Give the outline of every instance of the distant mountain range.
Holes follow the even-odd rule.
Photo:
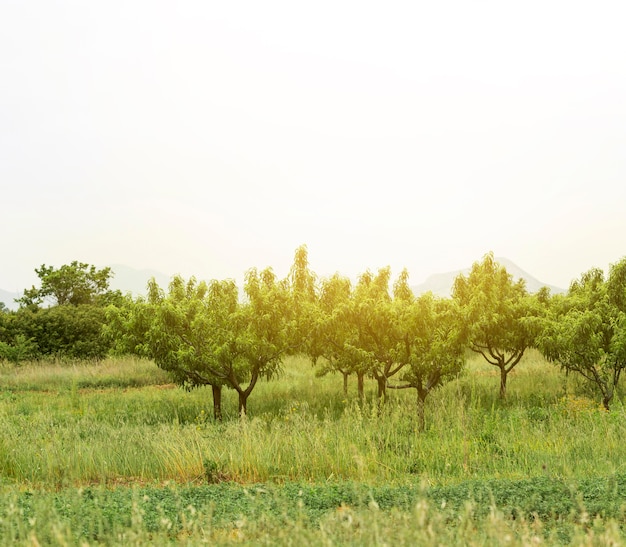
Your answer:
[[[454,282],[457,276],[462,274],[467,276],[472,269],[469,267],[464,269],[448,272],[434,274],[428,277],[424,283],[410,287],[417,296],[429,291],[438,296],[447,297],[451,296]],[[524,279],[526,283],[526,288],[529,292],[533,293],[537,292],[540,288],[545,286],[549,288],[552,294],[565,293],[566,289],[547,284],[540,281],[508,259],[503,257],[496,257],[494,260],[506,268],[507,272],[511,274],[514,280]]]
[[[158,271],[149,269],[137,269],[119,264],[111,265],[114,275],[110,282],[111,289],[126,293],[130,292],[133,296],[146,295],[148,279],[154,277],[160,287],[167,288],[171,277]],[[471,268],[435,274],[427,278],[425,282],[411,287],[416,296],[431,290],[435,295],[446,297],[450,296],[455,278],[460,274],[468,275]],[[515,280],[520,278],[525,280],[527,291],[536,293],[542,286],[547,286],[553,294],[566,292],[564,289],[543,283],[525,271],[508,259],[500,257],[495,260],[505,267]],[[17,309],[14,299],[21,297],[21,293],[14,293],[0,289],[0,300],[10,309]]]

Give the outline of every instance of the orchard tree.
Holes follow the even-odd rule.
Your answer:
[[[400,376],[401,384],[389,385],[392,389],[415,389],[417,397],[417,429],[422,432],[425,427],[425,402],[427,397],[433,390],[458,376],[464,366],[466,346],[461,321],[461,315],[456,303],[449,299],[436,298],[429,292],[414,300],[407,297],[404,301],[406,305],[401,309],[399,319],[403,332],[403,342],[399,348],[399,359],[406,364]]]
[[[498,368],[500,372],[500,397],[505,399],[508,373],[519,363],[527,348],[533,344],[533,331],[528,320],[533,308],[532,302],[525,288],[525,282],[521,279],[515,282],[505,268],[496,262],[491,252],[480,262],[474,263],[468,276],[460,275],[455,280],[453,290],[453,298],[461,309],[470,349],[483,356],[488,363]]]
[[[332,277],[322,280],[318,300],[317,309],[312,326],[311,334],[307,348],[307,352],[312,358],[315,364],[321,364],[321,368],[316,372],[319,377],[331,372],[339,372],[343,378],[343,390],[346,396],[348,392],[348,378],[353,372],[357,374],[358,393],[361,400],[364,395],[364,382],[365,370],[360,368],[346,349],[346,345],[352,334],[352,327],[346,319],[349,315],[349,309],[351,305],[352,287],[349,278],[334,273]]]
[[[237,343],[243,359],[243,377],[247,382],[247,387],[243,387],[237,377],[231,378],[231,386],[239,393],[239,412],[243,414],[247,413],[247,399],[257,382],[262,377],[269,379],[280,373],[283,359],[286,355],[294,353],[300,346],[300,340],[294,334],[297,324],[294,313],[288,280],[278,280],[270,267],[259,272],[253,268],[247,272],[244,288],[248,301],[242,306],[241,315],[243,329]]]
[[[356,336],[353,345],[355,355],[368,365],[369,372],[377,382],[377,394],[380,401],[386,401],[388,380],[400,371],[406,362],[398,358],[397,348],[401,341],[403,327],[398,319],[398,302],[393,300],[390,294],[389,287],[391,273],[390,267],[379,269],[378,275],[373,276],[369,271],[362,275],[356,287],[351,319],[356,330]],[[407,295],[408,285],[408,273],[404,270],[394,288],[400,302],[411,297]]]
[[[231,330],[231,317],[238,310],[238,291],[233,281],[214,281],[207,285],[192,278],[186,281],[178,275],[171,279],[167,293],[161,289],[153,278],[149,281],[147,299],[140,298],[122,307],[108,307],[109,335],[116,341],[115,350],[119,353],[132,353],[154,360],[157,365],[171,374],[175,382],[189,389],[201,386],[211,386],[215,419],[222,419],[221,394],[225,380],[214,373],[214,369],[219,369],[220,361],[227,359]]]
[[[109,282],[113,274],[109,266],[99,270],[95,266],[73,260],[71,264],[62,266],[58,269],[51,266],[43,265],[35,271],[40,280],[40,288],[33,287],[26,289],[22,298],[16,300],[22,307],[38,307],[47,301],[51,306],[76,305],[106,305],[117,301],[121,296],[120,291],[110,291]]]
[[[172,374],[176,382],[186,387],[208,385],[212,387],[215,419],[221,419],[221,395],[223,385],[234,389],[238,394],[240,415],[247,414],[247,400],[261,377],[269,378],[278,373],[284,355],[298,347],[294,344],[292,302],[288,280],[277,280],[271,269],[260,271],[252,269],[247,272],[245,285],[246,301],[241,303],[236,284],[229,280],[197,283],[193,278],[186,282],[179,276],[172,278],[167,295],[153,279],[149,282],[148,299],[130,307],[124,314],[111,307],[111,323],[120,340],[120,348],[151,358],[159,366]]]
[[[356,374],[359,399],[364,398],[364,378],[369,375],[377,381],[377,394],[381,402],[386,401],[388,380],[400,371],[405,364],[397,359],[397,347],[401,340],[401,332],[398,320],[398,301],[412,296],[408,283],[408,273],[404,270],[395,285],[393,298],[389,291],[390,271],[389,267],[380,269],[376,276],[368,270],[360,276],[357,285],[352,289],[349,279],[336,275],[322,283],[319,305],[320,314],[316,332],[319,355],[325,357],[326,365],[321,372],[339,371],[344,377],[344,392],[347,392],[347,380],[350,374]]]
[[[558,364],[565,370],[579,374],[593,385],[600,394],[604,408],[608,411],[623,370],[626,366],[626,257],[610,268],[608,279],[605,280],[603,271],[596,268],[590,270],[572,283],[567,295],[554,297],[549,315],[543,319],[543,329],[538,339],[538,347],[547,359]]]
[[[292,321],[291,328],[292,339],[289,343],[299,352],[311,356],[315,353],[313,346],[315,342],[314,330],[318,314],[318,294],[316,288],[317,279],[315,273],[310,269],[306,245],[302,245],[296,250],[293,264],[290,270],[288,278],[291,302],[289,315]]]

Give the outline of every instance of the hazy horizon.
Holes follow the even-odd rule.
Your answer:
[[[626,255],[626,36],[622,28],[626,7],[618,1],[578,5],[563,1],[516,4],[497,2],[387,3],[379,6],[339,1],[304,5],[283,1],[227,3],[141,1],[96,3],[36,0],[29,2],[0,2],[0,177],[2,189],[0,289],[17,292],[36,282],[34,269],[42,264],[57,266],[76,260],[100,266],[115,264],[203,278],[242,278],[247,268],[272,266],[280,275],[288,269],[298,245],[307,244],[312,269],[324,277],[337,271],[350,277],[389,265],[395,275],[406,266],[415,285],[435,273],[463,269],[490,252],[511,260],[543,282],[563,288],[592,266],[605,269]]]

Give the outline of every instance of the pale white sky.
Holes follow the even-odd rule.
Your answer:
[[[44,263],[59,266],[76,259],[101,266],[118,263],[205,278],[241,278],[246,268],[271,266],[284,275],[299,244],[307,244],[312,268],[322,276],[338,271],[349,276],[390,264],[395,274],[406,266],[415,285],[431,274],[466,267],[489,251],[510,259],[546,283],[568,287],[570,280],[593,266],[604,268],[626,255],[626,8],[624,2],[526,1],[303,2],[113,1],[0,0],[0,218],[1,248],[0,288],[16,292],[35,282],[34,268]]]

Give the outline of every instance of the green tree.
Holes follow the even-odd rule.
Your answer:
[[[291,327],[292,339],[289,344],[294,347],[296,351],[311,356],[315,361],[315,351],[313,347],[315,343],[314,331],[319,311],[317,284],[317,278],[315,274],[309,267],[307,246],[303,245],[296,250],[293,263],[288,276],[289,288],[291,295],[291,303],[290,316],[292,320]]]
[[[307,350],[308,354],[312,357],[314,364],[321,365],[317,372],[318,377],[333,372],[339,372],[343,378],[343,391],[346,396],[348,392],[348,378],[353,372],[357,374],[358,392],[361,399],[364,395],[364,380],[365,370],[360,369],[346,350],[346,344],[351,335],[351,326],[345,318],[349,316],[352,294],[352,288],[350,279],[335,273],[332,277],[322,280]]]
[[[539,336],[537,345],[547,359],[558,364],[565,370],[579,374],[599,391],[604,408],[608,410],[613,399],[622,372],[626,366],[626,258],[610,267],[608,279],[605,280],[603,271],[594,267],[572,283],[566,296],[558,296],[554,298],[549,313],[542,321],[543,328]]]
[[[34,286],[30,289],[26,289],[22,298],[15,300],[23,307],[40,307],[45,301],[50,305],[106,305],[114,302],[121,297],[121,292],[109,290],[109,281],[113,274],[111,268],[107,267],[99,270],[95,266],[84,263],[74,261],[68,265],[64,265],[59,268],[43,265],[35,271],[40,280],[40,288]]]
[[[394,288],[394,299],[389,292],[390,268],[383,268],[375,275],[368,271],[361,275],[354,289],[346,278],[336,275],[322,283],[319,305],[320,314],[316,332],[317,353],[325,358],[325,367],[319,372],[339,371],[344,377],[344,392],[347,392],[347,382],[350,374],[356,374],[359,399],[364,398],[364,378],[369,375],[377,381],[377,395],[382,403],[387,397],[386,389],[389,378],[398,373],[405,363],[397,359],[397,347],[401,342],[401,331],[398,323],[397,300],[412,294],[407,284],[408,274],[404,270]]]
[[[400,322],[403,332],[403,342],[400,346],[398,359],[407,364],[402,371],[400,379],[402,383],[388,386],[395,389],[415,389],[417,396],[417,429],[422,432],[425,427],[425,402],[427,397],[433,390],[458,376],[464,366],[466,346],[461,321],[461,313],[453,300],[436,298],[429,292],[414,301],[409,298],[404,299],[405,304],[400,311]]]
[[[253,268],[247,272],[244,288],[248,301],[242,307],[240,320],[244,325],[236,342],[241,352],[243,369],[241,376],[247,380],[247,386],[244,390],[237,376],[232,376],[231,385],[239,394],[239,412],[243,414],[247,413],[247,399],[258,380],[262,377],[269,379],[281,372],[282,361],[285,355],[295,352],[300,346],[300,338],[293,333],[297,328],[297,322],[294,316],[293,301],[288,280],[278,280],[270,267],[260,272]]]
[[[392,299],[389,288],[391,273],[390,268],[386,267],[379,270],[375,277],[369,271],[361,276],[355,290],[350,319],[355,328],[355,336],[348,344],[358,362],[365,363],[369,374],[377,381],[377,394],[381,402],[387,399],[386,388],[389,380],[405,366],[406,362],[398,359],[398,347],[402,338],[402,327],[399,320],[397,303]],[[408,289],[408,274],[405,270],[396,284],[396,294],[406,298],[405,284]]]
[[[515,282],[505,268],[496,262],[491,252],[480,262],[474,263],[468,276],[460,275],[456,278],[453,289],[453,297],[462,311],[466,332],[471,350],[480,354],[490,364],[498,368],[500,372],[500,397],[505,399],[508,374],[519,363],[527,348],[533,345],[533,331],[528,320],[533,308],[532,301],[529,297],[522,279]]]
[[[238,310],[238,290],[233,281],[213,281],[209,284],[191,279],[186,282],[179,276],[174,276],[170,283],[166,294],[152,278],[148,284],[148,298],[127,302],[125,306],[108,308],[109,337],[115,341],[114,349],[118,353],[131,353],[154,360],[159,367],[169,372],[175,382],[188,389],[203,386],[212,386],[214,417],[220,421],[222,417],[222,388],[226,381],[218,372],[223,363],[231,360],[233,331],[232,317]]]
[[[149,283],[148,298],[124,310],[110,309],[112,327],[119,340],[117,351],[130,351],[153,359],[158,366],[170,372],[177,383],[187,387],[212,385],[215,418],[221,419],[221,390],[224,385],[238,392],[240,414],[247,414],[247,400],[261,377],[269,378],[279,372],[284,355],[297,347],[291,294],[288,280],[278,280],[270,268],[259,272],[255,268],[247,271],[245,285],[246,302],[241,302],[236,284],[230,280],[199,283],[193,278],[186,282],[179,275],[173,278],[166,294],[153,279]]]

